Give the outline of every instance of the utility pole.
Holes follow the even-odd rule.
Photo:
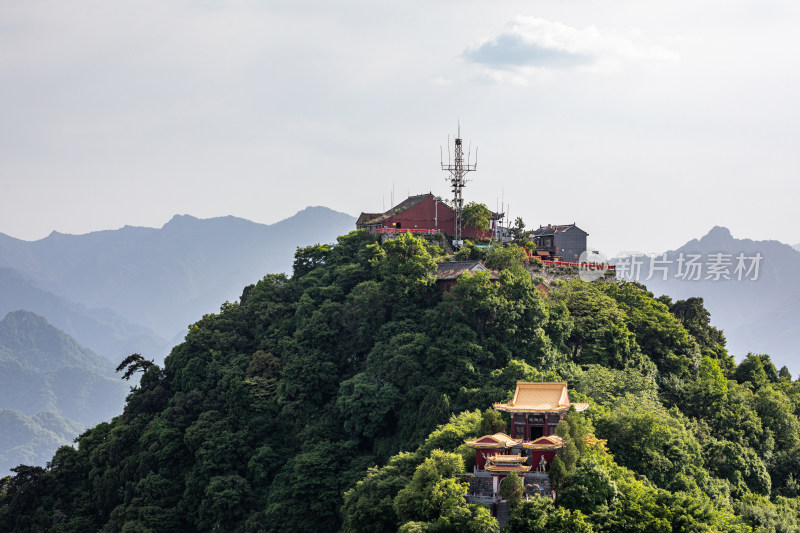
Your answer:
[[[462,220],[463,200],[462,191],[466,183],[466,173],[475,171],[477,166],[477,149],[476,147],[475,163],[470,163],[471,149],[467,150],[467,160],[465,164],[464,160],[463,147],[459,122],[458,131],[454,144],[454,159],[451,161],[451,155],[448,135],[448,163],[444,164],[442,151],[440,146],[441,169],[449,172],[450,176],[447,178],[450,182],[454,196],[455,226],[454,246],[457,247],[461,245],[462,235]]]

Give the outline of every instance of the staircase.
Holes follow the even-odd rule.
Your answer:
[[[509,516],[509,509],[508,505],[505,501],[497,502],[497,513],[496,518],[500,524],[501,528],[507,524]]]

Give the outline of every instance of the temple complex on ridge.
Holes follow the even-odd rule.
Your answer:
[[[514,474],[522,476],[526,495],[538,494],[548,496],[552,495],[552,487],[548,473],[558,450],[563,447],[564,441],[555,434],[556,427],[572,406],[579,412],[585,411],[589,406],[587,402],[575,403],[570,402],[566,382],[517,382],[514,398],[509,403],[494,403],[494,409],[511,414],[510,435],[503,433],[489,434],[474,440],[464,441],[466,445],[475,449],[475,464],[466,499],[471,503],[489,504],[495,517],[500,500],[499,485],[507,475]]]

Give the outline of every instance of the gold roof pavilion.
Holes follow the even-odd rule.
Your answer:
[[[588,402],[570,403],[567,387],[567,382],[524,382],[518,381],[513,399],[508,403],[494,403],[493,407],[497,410],[512,413],[557,413],[566,412],[570,406],[574,406],[578,412],[588,409]]]

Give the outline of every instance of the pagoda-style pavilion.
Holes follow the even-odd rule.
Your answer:
[[[511,416],[511,438],[520,438],[525,442],[531,442],[541,437],[553,435],[558,422],[563,419],[570,406],[574,406],[577,411],[585,411],[588,407],[588,403],[571,403],[568,395],[567,382],[518,382],[513,399],[508,403],[496,403],[492,406],[499,411],[509,412]]]
[[[520,448],[522,441],[521,439],[513,439],[504,433],[497,433],[493,435],[487,435],[471,441],[465,441],[466,445],[476,450],[476,468],[482,470],[485,466],[488,457],[501,454],[513,448]]]
[[[485,470],[491,473],[492,481],[492,490],[495,495],[499,493],[499,488],[500,484],[505,477],[512,474],[517,475],[524,474],[531,470],[531,466],[523,464],[527,461],[527,457],[520,454],[510,455],[497,454],[486,457]]]
[[[552,495],[552,488],[548,473],[558,450],[564,446],[564,440],[555,434],[557,423],[563,419],[570,407],[574,406],[577,411],[586,411],[589,403],[571,403],[566,382],[544,383],[517,382],[514,398],[509,403],[494,403],[495,410],[511,413],[511,434],[499,433],[465,441],[466,445],[475,449],[475,465],[466,499],[472,503],[483,503],[495,508],[495,504],[500,501],[498,491],[500,483],[508,474],[522,475],[526,494]]]

